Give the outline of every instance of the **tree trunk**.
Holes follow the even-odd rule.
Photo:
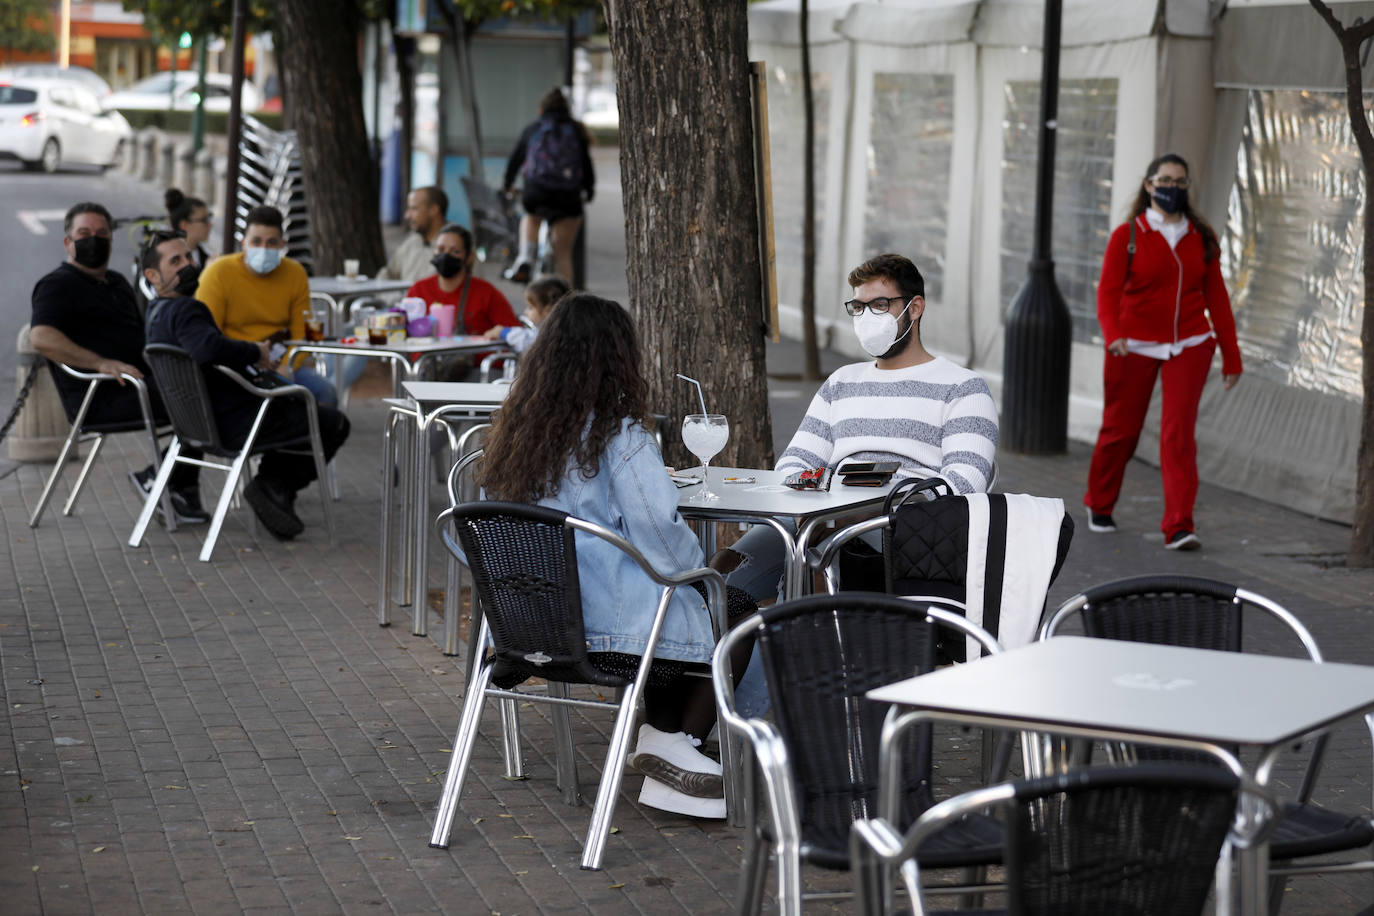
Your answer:
[[[1374,176],[1374,139],[1364,102],[1360,54],[1363,44],[1374,36],[1374,21],[1362,22],[1358,19],[1349,27],[1343,26],[1328,5],[1320,0],[1309,0],[1310,4],[1333,31],[1341,46],[1346,73],[1348,113],[1363,165],[1365,196],[1363,239],[1363,268],[1364,304],[1361,333],[1363,399],[1360,444],[1358,448],[1354,522],[1347,560],[1348,565],[1354,567],[1374,567],[1374,318],[1369,310],[1370,294],[1374,287],[1374,217],[1371,213],[1371,180]]]
[[[814,98],[811,75],[811,62],[809,42],[809,0],[801,0],[800,10],[802,95],[804,112],[803,203],[803,257],[801,303],[804,363],[803,378],[807,380],[820,380],[821,374],[815,315],[815,163],[815,135]]]
[[[400,182],[403,193],[407,193],[413,188],[411,175],[415,118],[415,102],[414,98],[416,45],[414,39],[406,36],[394,36],[398,72],[400,119],[400,149],[399,154]]]
[[[678,372],[700,380],[709,411],[726,415],[731,424],[729,444],[716,461],[725,466],[772,467],[772,439],[766,383],[760,261],[754,177],[745,0],[706,4],[698,0],[603,0],[615,64],[620,121],[620,158],[626,225],[628,304],[640,331],[653,408],[666,415],[665,458],[676,466],[697,463],[680,444],[681,415],[700,411],[694,387],[675,378]]]
[[[289,36],[287,52],[281,55],[282,82],[289,98],[310,102],[293,106],[293,121],[300,145],[310,224],[311,254],[315,273],[325,275],[341,272],[344,258],[359,258],[363,272],[372,274],[386,262],[377,210],[378,196],[365,127],[358,45],[360,21],[356,4],[327,0],[284,0],[278,7],[279,35]]]

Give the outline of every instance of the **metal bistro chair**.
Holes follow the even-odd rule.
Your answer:
[[[1043,624],[1040,639],[1052,638],[1071,617],[1080,617],[1086,636],[1235,652],[1242,651],[1242,623],[1245,610],[1265,613],[1295,636],[1312,662],[1323,662],[1322,654],[1310,632],[1290,611],[1264,596],[1236,586],[1200,577],[1155,575],[1129,578],[1099,585],[1069,599]],[[1282,805],[1270,842],[1271,902],[1281,904],[1283,883],[1288,876],[1374,870],[1374,856],[1358,862],[1320,862],[1297,865],[1293,860],[1358,849],[1374,853],[1374,822],[1368,817],[1325,810],[1309,800],[1319,775],[1327,739],[1324,734],[1314,740],[1296,800]],[[1148,747],[1108,746],[1109,754],[1130,759],[1176,760],[1188,753]],[[1365,718],[1374,741],[1374,715]]]
[[[208,562],[249,457],[270,450],[309,444],[313,452],[324,517],[331,545],[337,545],[323,449],[313,395],[301,385],[288,385],[271,389],[257,388],[235,371],[218,365],[212,367],[262,400],[243,446],[235,451],[222,443],[202,368],[183,348],[165,344],[149,344],[143,351],[156,379],[175,434],[128,543],[139,547],[158,499],[166,488],[175,463],[187,463],[228,473],[199,556],[201,562]],[[309,432],[286,440],[258,441],[259,430],[271,403],[282,396],[304,399]],[[183,445],[201,449],[206,455],[230,459],[230,465],[181,457]]]
[[[760,912],[769,850],[777,862],[779,911],[786,916],[800,914],[802,906],[801,863],[842,870],[850,867],[849,834],[855,819],[878,814],[880,738],[888,705],[866,699],[868,691],[936,668],[936,630],[943,627],[973,639],[991,655],[1002,651],[994,638],[959,615],[910,600],[875,593],[849,592],[841,594],[812,596],[772,606],[738,624],[716,648],[712,670],[721,721],[730,733],[749,742],[763,778],[769,823],[762,822],[753,766],[742,773],[747,836],[736,912]],[[975,869],[1000,862],[1002,834],[995,822],[975,817],[956,824],[921,848],[922,863],[930,867]],[[729,658],[734,645],[755,635],[772,703],[772,722],[738,715]],[[902,823],[908,823],[932,804],[932,729],[928,726],[910,732],[903,756]],[[970,891],[968,887],[941,887],[942,892]],[[998,760],[1004,767],[1008,745],[1004,743]]]
[[[928,809],[904,834],[883,818],[855,821],[851,854],[858,913],[877,915],[891,912],[891,872],[899,870],[916,916],[929,913],[920,885],[922,861],[917,851],[933,837],[989,810],[1005,815],[1006,910],[997,911],[1026,916],[1097,916],[1104,914],[1168,914],[1182,916],[1202,913],[1218,869],[1218,855],[1232,825],[1243,781],[1236,773],[1218,767],[1156,766],[1081,769],[1035,779],[1009,782],[962,794]]]
[[[37,503],[29,519],[29,528],[38,526],[74,448],[85,442],[93,443],[62,510],[62,516],[70,516],[107,434],[143,431],[147,433],[153,466],[159,463],[158,428],[154,419],[146,383],[141,379],[123,373],[118,379],[113,375],[81,371],[61,363],[52,363],[69,376],[88,382],[87,389],[75,416],[70,418],[71,429],[45,482]],[[116,383],[121,379],[134,387],[140,406],[141,420],[112,423],[87,423],[85,418],[105,382]],[[162,499],[164,517],[170,530],[176,530],[175,517],[168,492]]]
[[[464,501],[480,499],[480,490],[473,479],[484,451],[481,447],[468,451],[467,443],[490,431],[490,424],[479,424],[464,431],[461,436],[456,436],[451,426],[443,424],[449,436],[452,453],[461,456],[452,466],[448,475],[446,487],[450,505],[457,505]],[[456,657],[458,651],[462,577],[461,573],[462,565],[451,550],[446,561],[443,654]],[[465,673],[473,672],[478,648],[476,623],[469,627],[467,659]],[[476,621],[475,595],[470,620]]]
[[[518,702],[545,702],[553,705],[558,781],[568,804],[580,803],[568,707],[616,708],[617,714],[581,859],[582,868],[599,870],[619,790],[643,684],[675,589],[699,582],[705,587],[713,628],[719,640],[725,621],[725,587],[720,573],[706,567],[668,574],[655,570],[631,544],[607,529],[553,509],[525,504],[491,501],[459,504],[441,512],[436,523],[445,545],[471,569],[481,621],[477,645],[492,641],[494,653],[483,655],[469,675],[461,718],[430,841],[431,847],[446,848],[487,697],[503,702],[503,745],[508,769],[519,767]],[[662,589],[643,658],[635,678],[628,680],[603,672],[589,662],[583,625],[575,537],[578,532],[605,540],[624,552]],[[567,696],[570,683],[624,690],[619,701],[586,700]],[[513,688],[532,676],[548,681],[548,694],[519,691]],[[733,798],[728,742],[721,744],[727,799]]]

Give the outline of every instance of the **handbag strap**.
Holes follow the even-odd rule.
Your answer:
[[[899,483],[889,492],[884,502],[883,511],[885,515],[891,514],[893,510],[908,502],[915,494],[933,491],[935,496],[946,495],[953,495],[953,490],[950,484],[942,478],[934,477],[925,479],[909,478]],[[938,492],[942,487],[945,491],[942,495]]]

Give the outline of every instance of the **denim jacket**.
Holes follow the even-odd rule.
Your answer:
[[[698,539],[677,513],[678,491],[665,470],[660,450],[650,432],[625,420],[619,433],[607,443],[595,475],[586,480],[571,459],[558,492],[540,503],[602,526],[624,537],[661,573],[672,574],[706,565]],[[589,650],[643,655],[661,588],[646,576],[632,560],[613,545],[591,534],[575,533],[584,622]],[[654,657],[709,663],[714,639],[705,603],[695,589],[686,585],[675,592]]]

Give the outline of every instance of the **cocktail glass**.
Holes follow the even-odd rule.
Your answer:
[[[709,461],[724,448],[729,436],[728,420],[725,416],[716,414],[686,414],[683,419],[682,434],[683,443],[691,453],[701,460],[703,472],[703,488],[693,499],[705,502],[719,499],[718,495],[711,491],[709,485]]]

